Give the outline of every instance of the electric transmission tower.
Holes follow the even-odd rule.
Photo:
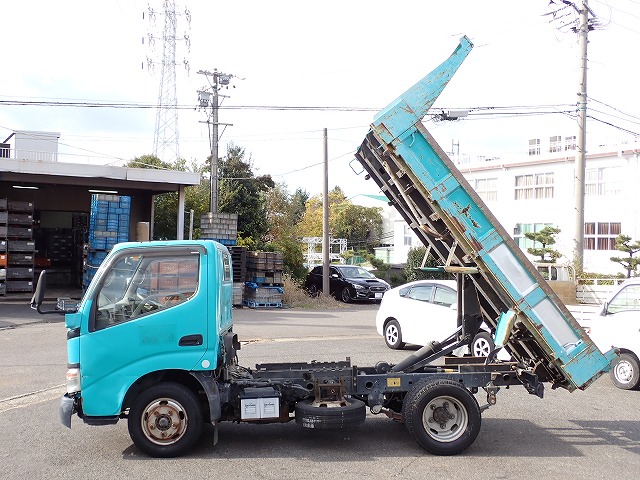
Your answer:
[[[186,6],[183,12],[176,12],[176,2],[172,0],[163,0],[162,12],[155,11],[150,5],[148,12],[150,23],[155,26],[156,17],[164,17],[164,25],[161,35],[152,33],[148,34],[150,48],[154,47],[157,40],[162,40],[162,56],[160,61],[155,61],[148,56],[147,63],[150,70],[155,70],[156,63],[160,64],[161,68],[154,137],[153,155],[166,162],[175,162],[179,157],[179,140],[178,117],[176,87],[176,42],[184,41],[188,51],[190,47],[190,36],[185,32],[181,37],[177,37],[178,23],[178,18],[184,16],[187,22],[187,33],[190,29],[191,15]],[[181,63],[189,73],[189,61],[185,58]]]

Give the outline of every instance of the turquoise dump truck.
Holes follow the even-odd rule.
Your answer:
[[[100,267],[78,306],[61,303],[49,312],[66,314],[68,362],[67,392],[60,401],[60,419],[69,428],[74,413],[89,425],[109,425],[126,418],[131,439],[141,451],[156,458],[185,454],[199,438],[205,422],[214,425],[213,444],[217,441],[219,422],[295,423],[307,429],[350,428],[365,421],[368,412],[403,422],[416,442],[433,455],[459,454],[473,443],[481,428],[481,412],[495,404],[499,388],[518,385],[542,399],[545,384],[570,390],[584,389],[609,368],[616,352],[601,353],[506,233],[420,121],[470,51],[472,43],[465,36],[450,58],[378,114],[355,158],[441,263],[441,270],[455,274],[458,284],[458,329],[447,338],[429,344],[395,365],[383,360],[372,366],[354,366],[347,357],[345,361],[259,364],[249,368],[238,363],[240,344],[232,326],[232,259],[226,247],[211,240],[123,243],[115,246]],[[509,351],[512,361],[496,361],[495,351],[486,358],[450,356],[456,348],[469,345],[483,322],[491,328],[497,347]],[[46,273],[42,273],[31,306],[42,313]],[[481,405],[475,397],[480,393],[487,396]]]

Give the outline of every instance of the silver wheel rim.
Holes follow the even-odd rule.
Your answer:
[[[474,356],[479,357],[487,357],[491,351],[490,343],[484,338],[480,338],[474,343],[473,350]]]
[[[614,371],[616,379],[622,384],[626,384],[630,383],[633,377],[634,373],[633,367],[630,362],[625,361],[621,361],[616,364]]]
[[[439,442],[452,442],[463,436],[467,428],[469,421],[469,417],[466,409],[462,403],[454,397],[448,396],[441,396],[433,399],[427,404],[423,412],[422,419],[425,432],[432,438]]]
[[[386,329],[386,337],[387,341],[390,345],[394,345],[398,342],[399,334],[397,327],[394,325],[388,325]]]
[[[182,405],[174,399],[166,398],[159,398],[148,404],[143,413],[141,420],[142,431],[147,438],[153,443],[159,445],[170,445],[175,443],[181,439],[187,430],[188,422],[188,417],[186,411]]]

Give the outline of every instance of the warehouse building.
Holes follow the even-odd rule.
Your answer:
[[[153,199],[155,195],[170,192],[179,192],[179,213],[184,211],[185,187],[200,184],[200,178],[198,173],[122,167],[69,162],[58,153],[58,134],[50,132],[17,131],[0,144],[0,296],[31,292],[39,271],[46,268],[48,272],[48,285],[64,287],[81,288],[89,231],[92,199],[123,197],[131,198],[125,215],[119,217],[128,220],[128,241],[149,240],[153,231]],[[182,238],[184,216],[179,214],[176,238]],[[119,225],[122,238],[127,225]]]

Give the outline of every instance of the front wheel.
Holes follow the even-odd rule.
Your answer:
[[[630,390],[638,388],[640,384],[640,366],[637,359],[633,354],[627,353],[622,353],[612,367],[610,372],[611,378],[615,386],[621,389]]]
[[[344,287],[341,292],[341,299],[344,303],[348,303],[351,302],[351,295],[350,291],[348,287]]]
[[[481,422],[481,413],[476,399],[465,387],[454,381],[444,379],[419,381],[406,396],[403,403],[403,415],[405,423],[411,435],[417,443],[430,453],[438,455],[452,455],[460,453],[469,447],[475,440],[480,430]]]
[[[128,419],[128,428],[130,436],[136,446],[147,455],[154,457],[175,457],[186,453],[198,439],[201,433],[203,424],[202,412],[196,395],[183,385],[175,383],[160,383],[149,388],[141,393],[131,408]]]

